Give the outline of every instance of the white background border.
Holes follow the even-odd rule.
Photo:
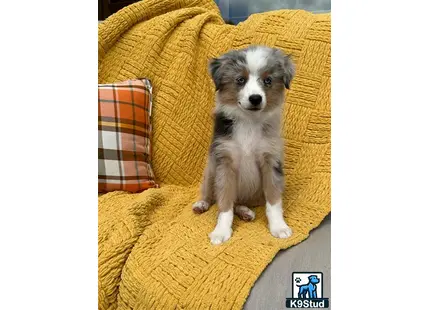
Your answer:
[[[368,309],[424,309],[426,294],[418,295],[411,284],[410,273],[420,272],[424,279],[430,279],[429,257],[430,159],[430,122],[429,9],[427,1],[355,1],[333,0],[332,5],[332,207],[332,293],[330,301],[332,308],[341,310]]]
[[[429,273],[429,170],[430,112],[428,6],[427,1],[354,1],[332,0],[333,22],[332,77],[333,136],[332,292],[330,302],[332,309],[423,309],[428,285]],[[2,117],[0,123],[2,135],[1,200],[0,232],[1,240],[1,281],[2,309],[97,309],[97,203],[96,186],[97,164],[96,154],[97,136],[96,124],[97,42],[97,2],[86,2],[85,7],[60,1],[10,1],[2,4],[0,64]],[[412,293],[408,278],[409,272],[423,274],[423,291]]]
[[[1,165],[0,180],[1,184],[0,213],[1,260],[0,291],[2,309],[97,309],[97,266],[98,262],[97,231],[97,95],[97,1],[76,2],[52,1],[10,1],[2,3],[0,13],[1,45],[0,49],[1,107]]]

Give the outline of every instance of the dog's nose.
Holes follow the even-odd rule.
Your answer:
[[[256,94],[252,94],[254,95],[249,96],[249,100],[251,104],[255,106],[259,105],[262,101],[262,99],[261,95]]]

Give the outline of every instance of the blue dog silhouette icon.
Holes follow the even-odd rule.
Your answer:
[[[315,275],[311,275],[308,277],[309,281],[307,284],[301,285],[296,284],[299,289],[298,299],[299,298],[318,298],[317,295],[317,288],[316,284],[320,283],[320,279]]]

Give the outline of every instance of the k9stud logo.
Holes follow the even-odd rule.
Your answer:
[[[286,308],[328,308],[329,304],[328,298],[323,298],[323,276],[322,272],[292,272],[292,298],[286,298]]]

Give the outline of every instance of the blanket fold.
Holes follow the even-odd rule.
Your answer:
[[[161,188],[147,190],[139,194],[115,192],[99,196],[99,309],[225,309],[241,309],[254,282],[280,249],[285,249],[306,239],[310,231],[317,226],[330,211],[330,14],[314,15],[306,11],[284,10],[255,14],[236,26],[225,24],[215,3],[211,0],[146,0],[134,4],[118,12],[99,25],[99,83],[108,83],[140,77],[150,78],[153,85],[153,169]],[[245,47],[250,44],[263,44],[280,48],[291,54],[297,66],[297,74],[288,93],[283,115],[283,133],[285,140],[285,193],[283,199],[286,220],[294,233],[290,239],[276,239],[269,234],[263,206],[256,208],[256,219],[252,222],[242,222],[235,216],[232,239],[220,246],[211,246],[207,235],[216,225],[216,205],[202,215],[194,215],[190,206],[198,197],[198,185],[201,180],[211,137],[215,89],[207,71],[208,60],[232,49]]]

